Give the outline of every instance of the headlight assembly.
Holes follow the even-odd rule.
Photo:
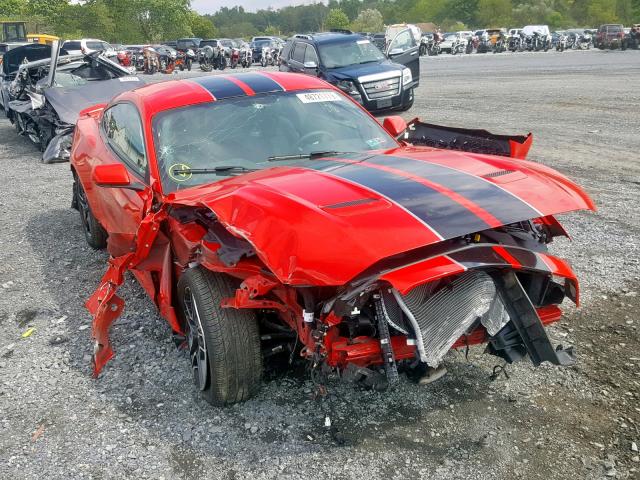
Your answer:
[[[347,80],[342,80],[337,83],[337,87],[339,88],[346,93],[353,96],[354,95],[359,95],[359,92],[354,83],[354,82]]]
[[[412,82],[412,74],[410,69],[408,68],[404,68],[402,74],[403,81],[402,79],[403,86],[404,86]]]

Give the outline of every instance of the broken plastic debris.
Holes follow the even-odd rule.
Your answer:
[[[30,327],[32,328],[28,328],[24,333],[22,333],[21,337],[23,338],[27,338],[27,337],[31,336],[36,329],[35,327]]]
[[[32,442],[36,442],[37,441],[39,437],[41,437],[45,430],[45,425],[43,424],[42,423],[32,435],[31,440]]]

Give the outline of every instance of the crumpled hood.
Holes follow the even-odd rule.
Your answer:
[[[44,90],[44,95],[58,115],[62,122],[71,125],[75,125],[81,111],[94,105],[108,102],[118,94],[143,86],[146,82],[142,79],[136,76],[123,76],[123,77],[100,81],[92,81],[80,86],[72,87],[58,87],[48,88]]]
[[[414,249],[471,233],[519,221],[581,209],[594,209],[593,202],[581,188],[554,170],[536,163],[492,156],[423,148],[404,147],[385,152],[331,159],[311,160],[298,167],[276,167],[227,179],[214,184],[179,191],[169,196],[169,201],[184,205],[207,206],[230,231],[250,242],[263,262],[283,283],[295,285],[342,285],[379,260]]]
[[[356,80],[360,77],[374,74],[378,74],[386,72],[401,72],[404,67],[402,65],[396,64],[387,60],[375,63],[370,63],[359,65],[352,65],[340,68],[328,70],[326,73],[326,80],[330,82],[342,80]]]

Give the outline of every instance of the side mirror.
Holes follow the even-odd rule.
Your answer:
[[[312,61],[307,61],[309,62],[304,62],[304,68],[307,69],[316,69],[318,66],[316,62]]]
[[[95,184],[102,187],[118,187],[131,188],[135,186],[131,184],[129,173],[124,164],[116,163],[115,164],[99,165],[95,166],[92,172],[92,179]]]
[[[384,119],[383,124],[383,128],[391,135],[395,138],[397,138],[404,133],[407,128],[407,123],[402,117],[398,116],[389,116]]]
[[[395,49],[390,49],[388,52],[388,56],[390,57],[402,54],[403,52],[404,51],[400,48],[393,48]]]

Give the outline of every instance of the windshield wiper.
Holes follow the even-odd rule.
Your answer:
[[[205,174],[221,174],[232,171],[239,172],[250,172],[259,170],[244,167],[242,166],[225,165],[221,166],[217,166],[212,168],[197,168],[193,169],[189,168],[181,169],[173,169],[171,174],[178,175]]]
[[[316,151],[306,154],[296,154],[276,156],[271,156],[267,158],[267,161],[273,162],[274,161],[280,161],[300,159],[311,159],[334,155],[350,154],[356,152],[343,152],[330,150],[328,151]]]

